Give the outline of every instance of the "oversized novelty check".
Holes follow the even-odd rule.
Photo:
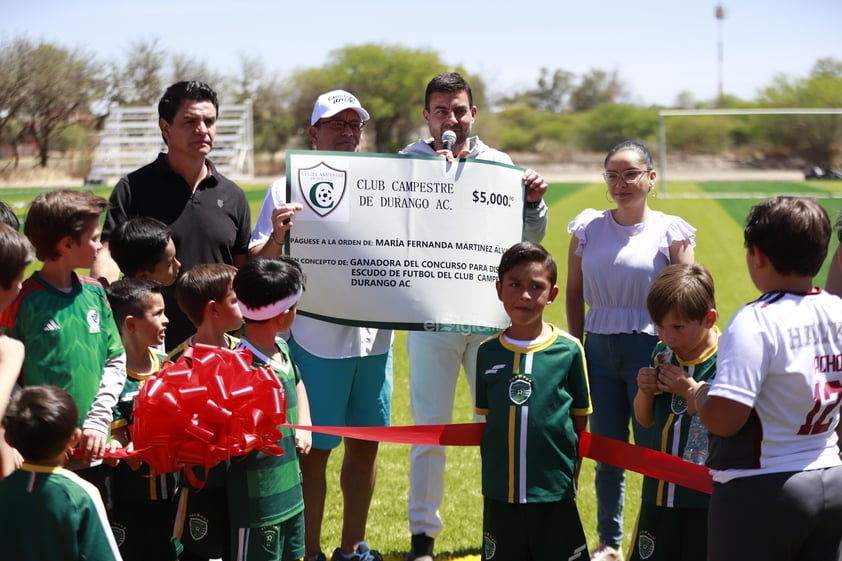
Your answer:
[[[435,157],[308,151],[288,151],[286,200],[303,205],[286,240],[286,253],[300,263],[307,277],[306,289],[298,308],[300,314],[341,324],[412,330],[486,332],[503,329],[509,323],[496,294],[497,267],[504,251],[523,238],[524,210],[523,168],[498,163],[467,160],[451,162]]]

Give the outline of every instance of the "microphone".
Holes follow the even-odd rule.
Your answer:
[[[441,141],[443,149],[447,150],[452,151],[452,150],[457,138],[455,132],[451,130],[447,130],[442,133]]]

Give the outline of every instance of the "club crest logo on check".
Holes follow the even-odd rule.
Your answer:
[[[315,166],[308,168],[299,168],[298,173],[298,181],[303,200],[318,215],[324,217],[334,211],[339,205],[345,194],[347,186],[347,171],[334,168],[321,162]]]

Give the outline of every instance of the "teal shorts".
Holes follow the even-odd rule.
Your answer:
[[[391,418],[391,397],[393,385],[392,360],[392,351],[383,354],[352,358],[328,359],[318,357],[308,352],[291,337],[288,342],[292,359],[299,369],[308,395],[312,425],[317,426],[389,426]],[[341,437],[314,432],[312,445],[314,449],[329,450],[337,447],[341,441]]]

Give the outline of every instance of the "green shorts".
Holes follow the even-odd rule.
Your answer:
[[[294,561],[303,557],[305,552],[304,537],[304,518],[303,511],[280,523],[257,528],[231,528],[232,561]]]
[[[173,534],[183,546],[186,553],[206,559],[225,558],[230,548],[229,541],[230,534],[228,516],[227,490],[223,487],[205,488],[199,491],[183,486],[179,491]]]
[[[487,561],[518,559],[539,559],[543,560],[558,559],[587,561],[589,557],[586,540],[577,508],[575,500],[571,499],[552,502],[520,504],[484,499],[483,526],[483,549],[481,559]]]
[[[122,501],[118,498],[108,516],[114,536],[124,561],[146,561],[150,560],[173,561],[177,559],[177,552],[172,538],[174,503],[170,500],[149,501],[133,500]]]
[[[630,551],[629,561],[705,561],[707,556],[707,508],[670,508],[642,503]]]

